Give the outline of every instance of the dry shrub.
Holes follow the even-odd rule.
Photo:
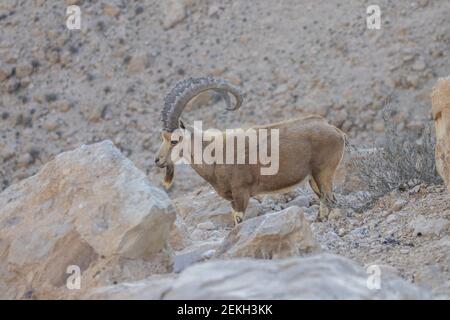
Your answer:
[[[352,158],[352,165],[358,178],[366,185],[369,192],[365,194],[365,199],[361,199],[363,204],[358,211],[369,208],[373,202],[385,194],[397,189],[404,190],[415,186],[422,183],[432,184],[441,183],[441,179],[436,170],[434,153],[435,141],[433,126],[432,121],[427,122],[421,132],[411,131],[402,132],[393,120],[395,112],[389,103],[383,110],[383,118],[385,126],[385,140],[383,145],[366,150],[372,150],[364,155]],[[352,151],[355,152],[354,147]]]

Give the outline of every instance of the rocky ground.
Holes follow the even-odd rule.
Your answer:
[[[234,227],[228,203],[206,187],[172,201],[162,190],[152,185],[141,172],[108,141],[61,154],[44,166],[39,173],[12,186],[0,194],[1,217],[0,224],[0,297],[10,299],[79,298],[97,299],[114,298],[172,299],[179,298],[343,299],[396,299],[449,298],[449,199],[442,187],[421,185],[401,194],[394,193],[384,197],[369,211],[357,213],[350,209],[334,209],[327,222],[316,222],[318,207],[314,198],[308,191],[297,189],[289,194],[253,199],[244,222]],[[376,267],[379,287],[370,287],[371,267]],[[66,268],[78,267],[79,287],[72,288],[73,271]]]
[[[289,194],[262,197],[261,202],[253,200],[247,219],[253,220],[252,216],[276,213],[275,219],[265,223],[270,224],[274,235],[290,238],[291,230],[284,227],[300,225],[280,214],[285,211],[297,206],[311,224],[312,235],[309,241],[316,242],[322,250],[350,258],[367,267],[372,265],[389,266],[398,274],[409,281],[428,288],[439,298],[449,298],[450,290],[450,244],[449,240],[450,226],[449,208],[450,200],[447,192],[443,186],[434,186],[420,185],[403,192],[393,192],[380,199],[370,210],[360,213],[344,207],[331,213],[330,221],[317,223],[318,203],[314,195],[308,189],[297,189]],[[181,207],[180,214],[186,217],[186,224],[193,226],[187,229],[191,240],[195,243],[204,244],[205,240],[211,245],[203,248],[200,253],[195,245],[189,244],[190,248],[176,256],[175,263],[180,259],[180,265],[186,258],[188,253],[201,259],[201,255],[214,247],[224,246],[221,242],[225,236],[234,240],[236,230],[227,233],[223,220],[228,222],[227,227],[232,226],[226,202],[219,199],[212,190],[206,189],[175,200],[176,208]],[[266,243],[258,237],[246,236],[245,241],[252,237],[251,244],[240,243],[239,249],[243,256],[250,256],[256,258],[274,258],[283,251],[277,247],[276,254],[254,251],[254,245],[271,249],[269,232]],[[296,239],[294,242],[303,247],[297,254],[306,253],[313,246]],[[204,214],[205,202],[217,204],[213,207],[209,206],[208,219]],[[302,230],[300,233],[308,237],[309,232]],[[252,253],[246,252],[248,244],[251,248]],[[283,227],[280,227],[278,219],[282,220]],[[292,256],[291,252],[283,256]],[[234,256],[241,256],[240,252]]]
[[[217,1],[193,0],[144,1],[100,0],[33,1],[5,0],[0,3],[0,186],[0,290],[2,298],[107,297],[177,298],[182,297],[219,297],[292,298],[450,298],[449,196],[441,185],[423,184],[384,195],[368,210],[359,213],[346,206],[334,211],[329,222],[315,222],[319,203],[307,188],[299,188],[289,193],[252,199],[245,223],[233,230],[229,207],[187,166],[177,167],[174,186],[167,197],[159,188],[163,171],[153,166],[153,157],[159,145],[159,114],[165,93],[181,78],[210,74],[241,86],[245,95],[243,107],[237,112],[223,113],[224,103],[211,94],[202,95],[187,108],[183,116],[186,121],[203,120],[206,127],[228,128],[276,121],[307,113],[319,113],[348,134],[353,144],[361,147],[383,142],[385,126],[381,111],[387,98],[396,109],[392,120],[402,132],[419,131],[430,123],[430,91],[438,78],[450,75],[450,1],[378,1],[382,11],[382,30],[368,30],[365,24],[367,1]],[[352,171],[343,166],[339,174],[338,194],[349,203],[357,202],[361,184],[352,183]],[[66,265],[79,264],[83,273],[83,291],[66,291]],[[82,30],[66,30],[64,12],[69,4],[79,4],[82,11]],[[381,265],[383,290],[368,290],[366,283],[368,265]],[[263,278],[270,274],[280,274],[263,285],[273,288],[273,296],[263,292],[251,273]],[[91,149],[76,147],[110,139],[120,152],[105,142]],[[335,278],[353,283],[347,288]]]

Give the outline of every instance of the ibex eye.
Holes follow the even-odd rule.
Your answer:
[[[175,145],[179,142],[177,141],[173,140],[175,141],[171,141],[171,145]]]

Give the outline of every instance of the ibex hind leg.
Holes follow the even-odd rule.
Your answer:
[[[314,192],[319,198],[321,197],[321,193],[316,181],[315,181],[313,177],[310,177],[309,183],[311,188]]]
[[[319,210],[318,221],[326,221],[330,212],[330,209],[335,205],[336,201],[332,191],[333,187],[333,182],[334,172],[327,171],[323,171],[318,174],[313,176],[311,185],[315,193],[319,196],[320,202],[320,206]]]

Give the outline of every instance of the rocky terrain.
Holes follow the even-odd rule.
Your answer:
[[[61,154],[44,166],[39,173],[8,188],[0,196],[1,217],[0,224],[0,299],[37,299],[60,298],[93,299],[186,299],[245,298],[278,299],[402,299],[449,298],[449,224],[450,200],[442,187],[421,186],[399,195],[387,195],[370,212],[358,213],[336,209],[327,222],[314,222],[318,209],[311,194],[301,189],[270,201],[254,200],[244,222],[234,228],[228,204],[207,187],[171,201],[164,191],[152,185],[141,172],[109,140]],[[378,271],[378,287],[371,287],[369,282],[373,265]],[[73,275],[72,266],[78,268],[79,287],[70,287]]]
[[[308,113],[319,113],[348,134],[353,145],[363,149],[386,141],[382,109],[388,99],[396,109],[391,120],[402,133],[419,133],[432,122],[430,93],[438,78],[450,75],[450,2],[437,0],[377,1],[383,13],[381,30],[369,30],[366,26],[366,9],[371,1],[222,1],[188,0],[147,1],[99,0],[32,1],[4,0],[0,4],[0,176],[0,276],[0,298],[19,299],[66,298],[142,298],[161,299],[184,298],[400,298],[450,298],[450,196],[442,184],[416,182],[383,195],[366,210],[354,210],[365,184],[356,180],[348,152],[338,175],[338,195],[345,205],[333,211],[328,222],[317,222],[318,200],[306,186],[284,194],[252,198],[244,223],[233,229],[229,205],[212,191],[188,166],[177,166],[174,186],[166,194],[161,187],[162,170],[152,164],[160,139],[160,112],[166,92],[179,80],[190,76],[211,75],[224,78],[241,87],[245,95],[243,108],[236,112],[225,112],[223,102],[215,94],[202,94],[183,113],[184,121],[204,120],[204,127],[230,128],[277,121]],[[65,23],[66,7],[72,3],[81,6],[81,30],[67,30]],[[71,290],[67,288],[69,264],[81,269],[81,289]],[[381,288],[373,290],[366,285],[372,265],[380,270]]]

